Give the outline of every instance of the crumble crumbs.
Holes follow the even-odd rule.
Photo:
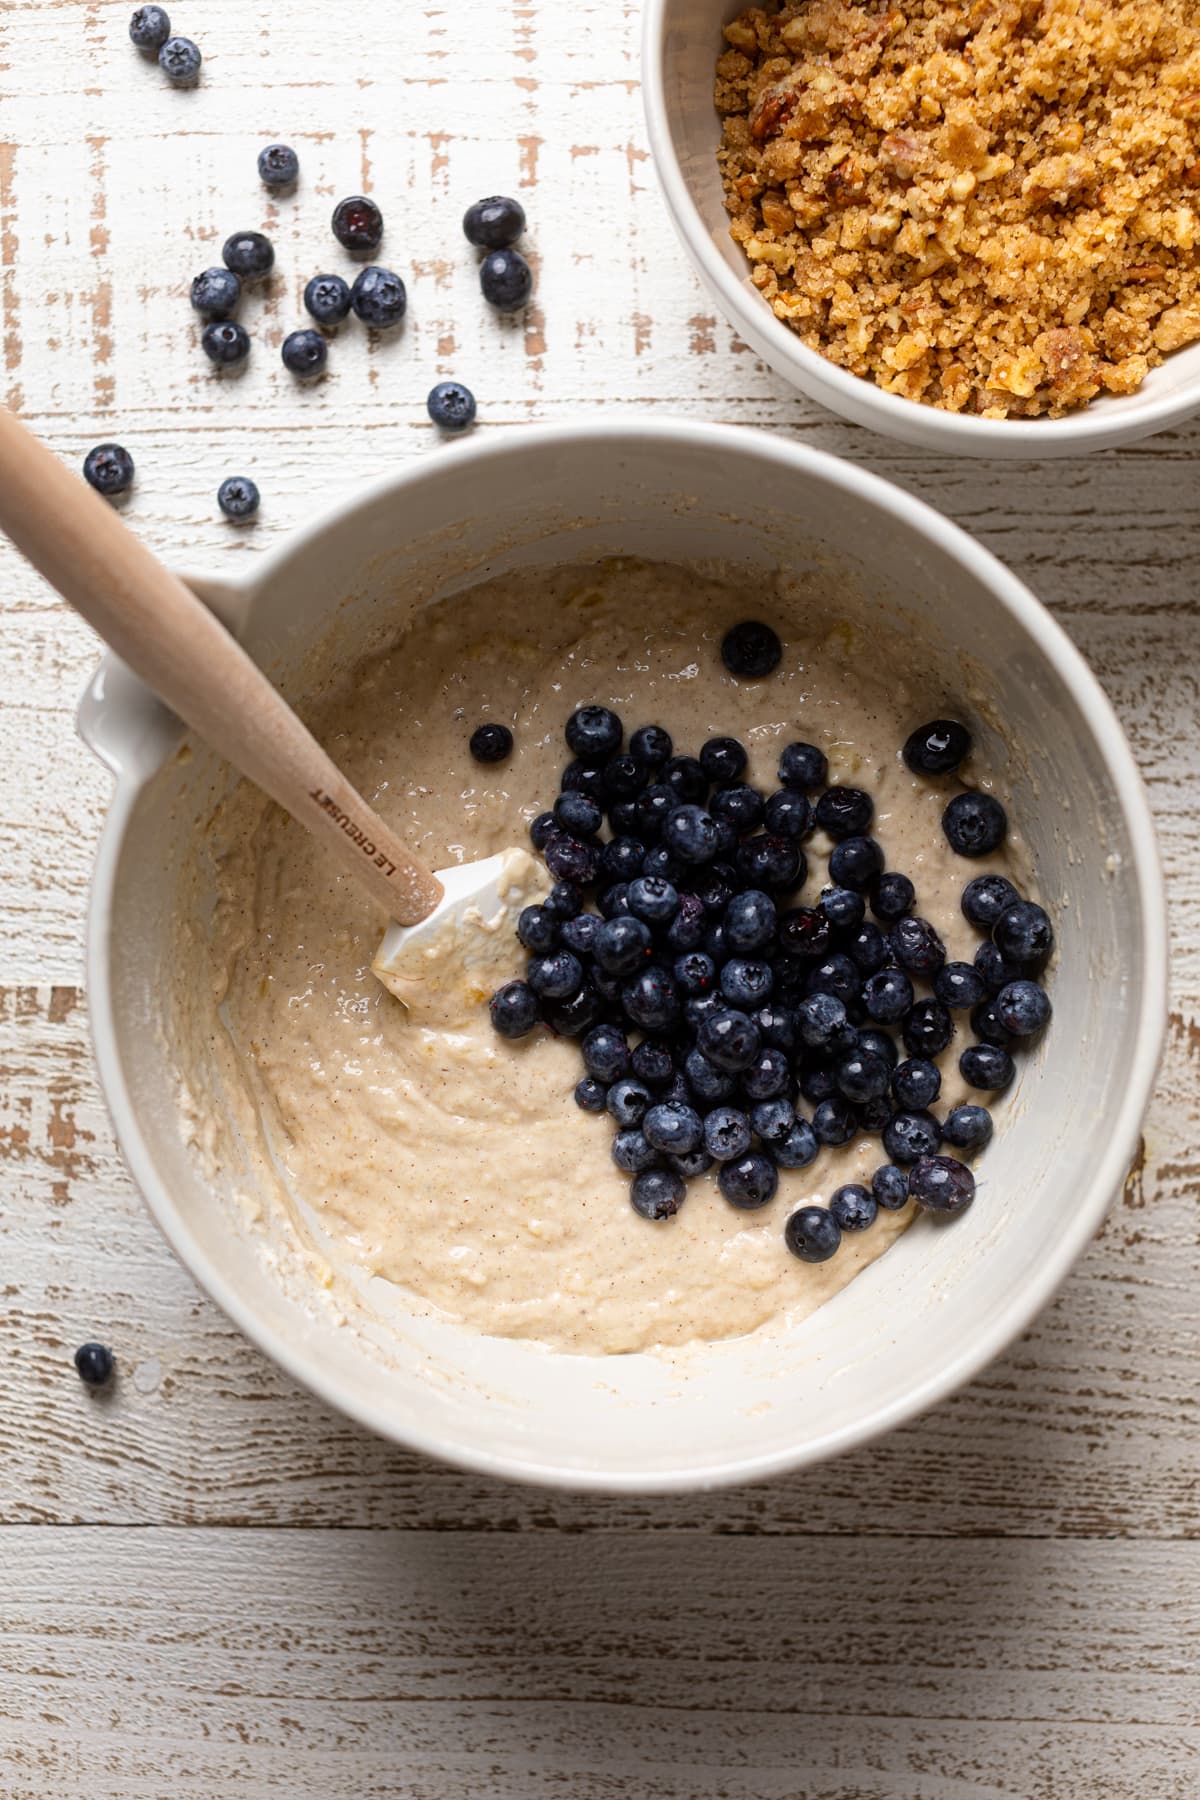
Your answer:
[[[1192,0],[788,0],[776,10],[748,9],[724,28],[728,47],[717,64],[715,102],[725,121],[719,160],[734,237],[752,263],[752,279],[776,313],[812,349],[890,392],[948,410],[993,418],[1061,415],[1103,392],[1128,395],[1169,352],[1200,339],[1200,11]]]

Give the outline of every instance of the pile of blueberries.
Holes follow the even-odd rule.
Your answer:
[[[949,961],[938,931],[915,911],[914,883],[891,869],[870,830],[875,804],[864,789],[828,784],[827,758],[810,743],[787,743],[779,758],[777,791],[765,795],[746,782],[747,752],[735,738],[713,737],[693,756],[679,754],[663,727],[643,724],[625,742],[621,720],[605,706],[588,705],[571,715],[564,735],[572,753],[555,806],[534,819],[530,834],[556,883],[544,901],[521,912],[517,933],[529,956],[525,977],[502,986],[489,1003],[495,1030],[513,1040],[543,1026],[579,1041],[585,1071],[574,1093],[580,1108],[613,1117],[613,1160],[632,1177],[631,1204],[646,1220],[667,1220],[684,1202],[687,1181],[717,1165],[719,1191],[735,1208],[757,1209],[775,1197],[779,1169],[803,1169],[827,1146],[877,1133],[887,1157],[869,1184],[844,1184],[824,1206],[804,1206],[787,1219],[785,1242],[804,1261],[822,1262],[837,1252],[843,1232],[861,1230],[910,1199],[939,1213],[960,1213],[974,1199],[974,1175],[944,1144],[970,1156],[990,1141],[993,1121],[984,1105],[959,1105],[940,1120],[930,1110],[942,1087],[937,1061],[956,1037],[955,1014],[967,1014],[974,1040],[959,1055],[960,1074],[975,1090],[1000,1092],[1014,1079],[1013,1049],[1036,1038],[1050,1019],[1050,1002],[1038,979],[1054,948],[1051,920],[1002,876],[987,873],[965,883],[961,911],[985,936],[972,963]],[[995,851],[1007,835],[1006,811],[994,797],[970,789],[949,799],[941,824],[951,848],[968,859]],[[934,720],[911,733],[902,755],[915,774],[938,776],[954,773],[971,747],[969,733],[955,720]],[[726,634],[721,653],[731,673],[758,678],[776,666],[782,649],[772,628],[749,620]],[[813,905],[796,903],[808,873],[804,841],[818,828],[833,840],[828,885]],[[514,742],[506,726],[485,724],[471,738],[472,753],[483,763],[503,760]]]

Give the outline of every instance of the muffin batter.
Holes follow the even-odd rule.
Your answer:
[[[235,1052],[251,1103],[242,1126],[254,1157],[268,1147],[294,1203],[309,1208],[349,1261],[481,1332],[530,1338],[570,1351],[623,1352],[734,1335],[813,1310],[883,1251],[911,1221],[911,1205],[850,1236],[828,1264],[800,1264],[783,1244],[787,1214],[886,1161],[877,1137],[826,1151],[805,1171],[782,1171],[776,1201],[756,1213],[738,1212],[721,1198],[712,1175],[693,1182],[677,1218],[653,1225],[631,1211],[628,1179],[611,1162],[612,1121],[580,1112],[571,1096],[581,1070],[577,1044],[539,1032],[514,1045],[492,1033],[485,1002],[457,1029],[406,1012],[369,971],[385,921],[375,907],[281,811],[244,784],[223,816],[216,913],[203,948],[211,990],[210,1034]],[[912,777],[898,756],[907,731],[951,700],[914,652],[912,676],[879,640],[758,583],[751,593],[675,568],[618,561],[596,567],[527,572],[479,586],[422,612],[392,647],[331,687],[308,719],[358,789],[434,868],[527,842],[526,823],[553,801],[564,762],[563,724],[576,705],[597,700],[618,710],[628,728],[657,721],[691,754],[711,735],[736,734],[750,750],[749,781],[771,790],[779,748],[798,737],[820,744],[830,759],[830,780],[868,788],[889,865],[915,880],[918,911],[938,927],[951,958],[970,959],[979,940],[958,909],[964,881],[993,867],[1021,880],[1020,841],[1010,836],[1006,854],[967,863],[951,854],[940,829],[941,808],[960,784]],[[748,613],[774,622],[784,639],[784,662],[764,681],[738,681],[725,672],[717,650],[723,631]],[[470,761],[467,739],[484,719],[510,725],[517,745],[509,761],[489,768]],[[807,843],[806,902],[820,894],[831,844],[819,831]],[[947,1056],[939,1112],[970,1096]],[[513,936],[510,974],[521,973],[525,956]],[[986,771],[967,763],[972,784],[987,787]]]

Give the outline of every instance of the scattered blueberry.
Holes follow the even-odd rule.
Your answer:
[[[351,305],[357,317],[370,327],[376,329],[390,329],[400,324],[405,315],[407,304],[407,292],[403,280],[393,272],[378,265],[371,264],[361,270],[351,288]]]
[[[1031,1037],[1043,1029],[1051,1017],[1051,1004],[1043,989],[1030,979],[1020,979],[1005,986],[996,997],[994,1004],[999,1020],[1014,1037],[1021,1038]]]
[[[926,1110],[938,1098],[941,1087],[941,1075],[936,1063],[922,1057],[916,1057],[900,1062],[891,1073],[891,1088],[899,1107],[907,1111]]]
[[[887,923],[898,921],[910,910],[915,900],[915,889],[911,879],[899,872],[885,871],[880,877],[871,896],[871,909],[877,918]]]
[[[565,1000],[577,993],[583,984],[583,970],[579,959],[564,947],[530,959],[526,977],[528,984],[539,997],[550,1000]]]
[[[717,824],[711,815],[698,805],[687,804],[674,808],[666,817],[663,824],[663,840],[672,853],[688,864],[700,864],[713,860],[718,847]]]
[[[760,679],[771,673],[779,664],[782,654],[782,646],[779,637],[771,627],[759,621],[743,621],[729,630],[721,642],[721,656],[727,670],[733,675],[750,679]]]
[[[916,773],[930,775],[945,774],[957,769],[970,751],[972,738],[966,728],[955,720],[936,719],[916,729],[904,743],[902,755],[908,767]]]
[[[975,1193],[975,1180],[969,1169],[955,1158],[931,1155],[922,1158],[909,1170],[908,1187],[910,1197],[926,1209],[950,1213],[961,1213],[970,1205]]]
[[[632,1183],[631,1198],[634,1210],[646,1219],[657,1222],[671,1217],[677,1213],[684,1200],[686,1191],[683,1177],[674,1170],[651,1169],[638,1174]]]
[[[831,1146],[840,1146],[846,1144],[857,1134],[857,1122],[853,1110],[846,1101],[837,1096],[822,1101],[815,1107],[812,1120],[812,1129],[819,1143]]]
[[[699,1101],[710,1107],[728,1100],[735,1090],[735,1082],[733,1074],[718,1067],[708,1059],[700,1049],[696,1048],[687,1053],[684,1066],[686,1079],[690,1090]]]
[[[501,248],[490,251],[483,259],[479,269],[480,288],[484,299],[497,310],[506,313],[518,311],[526,305],[532,292],[533,276],[529,263],[519,251],[511,248]]]
[[[841,1229],[831,1212],[822,1206],[802,1207],[788,1218],[785,1228],[785,1241],[789,1250],[801,1260],[812,1263],[819,1263],[830,1259],[839,1249],[841,1238]]]
[[[669,1154],[686,1155],[698,1150],[705,1139],[704,1123],[699,1113],[689,1105],[667,1101],[654,1104],[646,1112],[642,1121],[643,1133],[656,1150]]]
[[[667,926],[678,911],[679,903],[678,891],[671,882],[659,877],[636,876],[629,884],[628,901],[630,913],[652,927]]]
[[[222,481],[218,489],[217,498],[219,509],[228,518],[239,523],[252,518],[258,511],[261,497],[256,483],[247,476],[229,476]]]
[[[475,420],[477,408],[474,394],[463,384],[453,380],[436,384],[427,397],[427,410],[432,421],[444,431],[455,433],[468,429]]]
[[[783,1138],[771,1140],[771,1154],[778,1167],[791,1170],[799,1170],[810,1166],[820,1153],[820,1142],[811,1124],[806,1119],[798,1118]]]
[[[726,961],[720,972],[719,982],[722,995],[732,1007],[752,1012],[765,1003],[769,997],[774,983],[774,975],[770,964],[760,960],[734,957]]]
[[[969,857],[979,857],[995,851],[1004,841],[1007,831],[1007,816],[1001,803],[991,795],[969,790],[954,797],[947,805],[942,816],[943,831],[952,849],[958,854]]]
[[[463,219],[463,231],[468,241],[476,247],[488,250],[504,249],[515,243],[525,230],[526,218],[524,210],[516,200],[503,196],[494,196],[477,201],[468,208]]]
[[[619,749],[623,733],[620,718],[608,708],[597,705],[587,705],[576,710],[566,722],[565,735],[568,746],[582,762],[601,763]]]
[[[603,818],[603,810],[597,801],[580,791],[567,791],[559,796],[554,808],[555,818],[561,830],[574,837],[581,838],[590,838],[599,831]]]
[[[129,38],[138,49],[158,51],[170,37],[170,23],[168,13],[161,7],[154,4],[137,8],[132,15],[129,26]]]
[[[505,760],[512,752],[514,741],[512,732],[507,726],[494,722],[486,722],[476,727],[469,740],[469,748],[472,759],[483,764],[494,764]]]
[[[575,1103],[585,1112],[596,1114],[606,1111],[607,1090],[603,1083],[593,1076],[584,1076],[577,1084],[574,1091]]]
[[[727,820],[739,835],[745,835],[763,822],[765,808],[761,795],[751,786],[744,784],[734,784],[719,789],[713,794],[709,804],[709,809],[715,818]]]
[[[241,300],[241,283],[239,277],[228,267],[214,266],[197,275],[191,284],[190,301],[194,309],[210,318],[224,319],[235,311]]]
[[[90,1387],[103,1387],[112,1377],[115,1367],[115,1359],[112,1351],[106,1346],[90,1340],[79,1346],[74,1354],[74,1365],[81,1380]]]
[[[845,1003],[834,994],[822,991],[804,997],[796,1008],[796,1027],[803,1042],[812,1050],[824,1050],[834,1045],[846,1028],[848,1021]]]
[[[906,1204],[908,1197],[907,1177],[905,1171],[894,1164],[880,1165],[873,1175],[871,1186],[872,1195],[879,1207],[888,1210],[898,1210]]]
[[[885,1058],[873,1052],[855,1049],[838,1063],[835,1074],[839,1090],[845,1099],[858,1106],[887,1094],[892,1072]]]
[[[345,280],[337,274],[318,274],[311,278],[306,285],[303,298],[305,308],[319,325],[330,328],[342,323],[351,310],[351,290]]]
[[[652,1103],[652,1093],[644,1083],[632,1078],[621,1078],[609,1088],[607,1104],[609,1112],[619,1127],[624,1128],[639,1126],[648,1108]]]
[[[763,808],[763,821],[767,832],[772,835],[800,840],[807,837],[814,828],[814,811],[806,796],[790,789],[781,789],[768,797]]]
[[[195,85],[199,78],[202,62],[202,55],[197,45],[185,36],[169,37],[158,50],[159,66],[171,84],[178,87],[189,87]]]
[[[837,843],[829,859],[829,875],[837,885],[858,890],[867,888],[882,872],[884,860],[882,848],[875,839],[867,836],[852,836]]]
[[[233,233],[225,242],[222,249],[223,263],[243,281],[260,278],[269,273],[274,264],[274,251],[270,241],[264,234],[254,231]]]
[[[761,1048],[761,1036],[757,1024],[742,1011],[726,1009],[714,1012],[703,1020],[697,1035],[698,1049],[709,1063],[725,1073],[739,1073],[755,1062]]]
[[[781,950],[788,956],[810,960],[818,960],[828,953],[832,936],[832,927],[828,915],[820,908],[799,907],[786,910],[778,916],[777,933]]]
[[[515,980],[504,985],[492,996],[489,1007],[492,1024],[499,1034],[510,1039],[520,1038],[530,1032],[537,1023],[539,1014],[537,996],[525,981]]]
[[[656,767],[666,762],[672,754],[673,744],[670,734],[663,728],[655,725],[639,727],[631,736],[629,742],[629,752],[638,761],[649,767]]]
[[[883,1143],[885,1150],[894,1163],[906,1165],[936,1153],[941,1143],[941,1128],[932,1114],[924,1110],[897,1112],[883,1130]]]
[[[683,1155],[673,1155],[668,1158],[669,1166],[686,1179],[692,1179],[707,1172],[712,1166],[713,1159],[706,1150],[702,1147],[696,1151]]]
[[[568,920],[576,918],[581,912],[583,905],[583,896],[579,888],[570,882],[561,880],[556,882],[543,902],[544,909],[560,920]]]
[[[1010,1085],[1015,1073],[1013,1061],[1006,1049],[984,1043],[966,1047],[959,1058],[960,1073],[969,1086],[986,1091],[998,1091]]]
[[[242,363],[249,354],[251,343],[248,333],[239,322],[231,320],[214,320],[206,324],[201,335],[201,346],[210,360],[218,366],[231,367]]]
[[[827,758],[819,748],[809,743],[796,742],[786,745],[781,753],[778,768],[778,778],[782,787],[805,793],[811,792],[825,783],[828,772]]]
[[[990,1142],[993,1134],[993,1121],[987,1109],[978,1105],[968,1103],[956,1107],[949,1112],[943,1122],[943,1136],[946,1142],[957,1148],[970,1151],[981,1150]]]
[[[874,974],[886,965],[890,957],[890,947],[879,927],[867,920],[858,929],[854,936],[847,943],[847,953],[860,971],[865,975]]]
[[[299,158],[293,147],[281,143],[275,143],[266,146],[258,152],[257,165],[260,179],[267,187],[280,188],[288,186],[297,180],[299,173]]]
[[[651,950],[651,933],[645,923],[626,914],[619,914],[606,920],[595,933],[593,952],[596,962],[603,971],[614,976],[628,975],[644,963]]]
[[[945,962],[945,946],[933,926],[926,920],[914,915],[908,915],[897,921],[891,933],[891,945],[897,963],[911,974],[931,977]]]
[[[981,1003],[972,1010],[970,1017],[971,1028],[979,1039],[986,1044],[1006,1049],[1013,1043],[1013,1036],[998,1009],[994,998]]]
[[[1011,982],[1021,978],[1021,970],[1018,965],[1005,959],[992,941],[988,940],[979,945],[975,955],[973,967],[984,985],[986,997],[994,997]]]
[[[773,1046],[764,1046],[754,1061],[742,1072],[741,1083],[746,1097],[753,1102],[767,1101],[784,1094],[790,1085],[791,1075],[789,1060],[783,1051]]]
[[[737,869],[748,885],[760,887],[779,893],[791,891],[803,884],[807,865],[804,853],[795,841],[778,835],[768,834],[747,838],[738,846],[736,858]]]
[[[133,481],[135,470],[133,458],[123,446],[113,443],[105,443],[93,447],[87,454],[83,463],[83,473],[88,484],[106,497],[113,497],[127,490]]]
[[[646,1031],[657,1032],[673,1027],[679,1015],[680,1005],[678,993],[669,972],[651,966],[639,972],[626,982],[621,989],[622,1004],[632,1021]]]
[[[334,236],[343,247],[354,254],[366,254],[375,250],[381,241],[383,233],[383,215],[373,199],[361,195],[344,198],[334,207],[331,223]]]
[[[676,984],[682,993],[689,997],[715,994],[717,972],[714,959],[701,949],[684,952],[673,963],[673,973]]]
[[[529,826],[529,834],[535,849],[539,851],[544,850],[551,839],[557,833],[557,827],[553,812],[547,811],[536,816]]]
[[[778,1176],[775,1164],[764,1152],[751,1150],[739,1157],[722,1164],[718,1174],[718,1185],[725,1199],[740,1210],[754,1210],[766,1204],[775,1196],[778,1185]]]
[[[896,1024],[913,1006],[914,995],[911,980],[903,971],[885,968],[868,978],[862,989],[863,1002],[870,1017],[880,1024]]]
[[[632,1071],[634,1076],[651,1088],[667,1088],[677,1076],[670,1044],[647,1037],[635,1047],[631,1056]]]
[[[865,834],[874,815],[874,801],[865,791],[853,787],[835,786],[826,790],[817,801],[815,809],[816,824],[837,841]]]
[[[285,367],[292,373],[301,378],[311,378],[319,375],[325,368],[328,355],[328,348],[325,338],[309,327],[290,332],[284,339],[281,348],[281,357]]]
[[[1025,969],[1043,967],[1054,949],[1054,934],[1050,920],[1043,908],[1033,902],[1017,901],[999,915],[992,928],[993,942],[1006,960]]]
[[[796,1124],[796,1114],[790,1101],[782,1095],[756,1102],[750,1110],[750,1123],[754,1131],[765,1144],[773,1144],[786,1138]]]
[[[611,1147],[611,1155],[616,1166],[627,1173],[634,1174],[658,1167],[661,1162],[660,1154],[650,1145],[643,1132],[638,1127],[626,1127],[616,1130]]]
[[[1015,887],[1004,877],[997,874],[987,874],[975,878],[965,885],[961,899],[961,910],[969,922],[989,932],[1001,914],[1021,898]]]
[[[842,1232],[868,1229],[875,1221],[878,1207],[871,1191],[861,1184],[851,1183],[836,1188],[829,1201],[829,1212]]]
[[[905,1047],[911,1057],[935,1058],[949,1045],[956,1031],[950,1011],[939,1000],[927,998],[916,1001],[904,1018],[902,1024],[902,1036]]]
[[[894,1040],[887,1032],[868,1027],[859,1031],[857,1047],[864,1052],[868,1050],[883,1057],[890,1067],[894,1068],[899,1060],[899,1053]]]
[[[865,917],[866,906],[863,896],[856,891],[848,888],[835,886],[823,890],[820,900],[820,909],[835,931],[850,931],[862,923]]]
[[[970,1009],[980,1003],[987,996],[987,988],[982,975],[972,964],[960,962],[948,962],[936,972],[933,983],[935,997],[952,1010]]]
[[[706,741],[700,750],[698,760],[708,780],[715,785],[727,785],[737,782],[747,767],[748,758],[745,748],[737,739],[730,737],[715,737]]]

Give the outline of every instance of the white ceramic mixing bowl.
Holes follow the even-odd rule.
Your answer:
[[[509,568],[626,553],[679,561],[715,558],[750,570],[834,565],[892,619],[900,607],[955,691],[961,650],[984,668],[1001,734],[972,713],[990,764],[1002,768],[1060,929],[1053,1028],[1025,1067],[1012,1120],[986,1154],[980,1197],[971,1213],[944,1230],[922,1219],[831,1303],[789,1333],[715,1343],[673,1364],[645,1354],[592,1360],[406,1317],[400,1305],[386,1358],[286,1289],[187,1150],[176,1103],[178,1066],[188,1053],[161,1012],[180,877],[195,833],[232,777],[200,746],[180,756],[176,722],[111,658],[99,671],[80,707],[81,732],[117,778],[95,870],[89,937],[89,990],[99,1070],[127,1161],[169,1241],[194,1275],[255,1343],[326,1400],[379,1432],[438,1457],[510,1477],[596,1490],[682,1490],[764,1476],[859,1445],[965,1382],[1029,1323],[1097,1229],[1133,1158],[1165,1027],[1165,928],[1161,876],[1144,792],[1121,729],[1089,669],[1046,611],[988,553],[926,506],[857,468],[753,431],[660,422],[517,431],[456,446],[403,469],[257,558],[240,582],[195,584],[294,698],[306,655],[336,626],[336,656],[348,658],[416,602]]]
[[[723,47],[722,26],[744,9],[744,0],[647,0],[644,13],[642,87],[651,150],[668,209],[682,242],[714,302],[741,337],[776,371],[802,392],[847,419],[915,445],[946,453],[1002,458],[1061,456],[1132,442],[1176,424],[1200,409],[1200,343],[1172,356],[1131,396],[1106,396],[1061,419],[993,420],[946,412],[884,391],[811,351],[774,313],[750,280],[750,264],[731,237],[716,160],[722,127],[713,102],[715,63]]]

